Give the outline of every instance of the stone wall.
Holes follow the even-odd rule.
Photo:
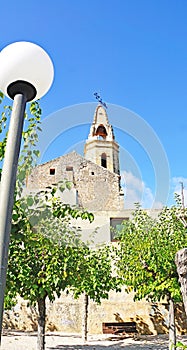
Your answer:
[[[168,332],[168,305],[165,303],[149,303],[144,300],[136,302],[133,301],[133,294],[119,293],[111,292],[109,300],[103,300],[100,306],[90,300],[89,307],[88,329],[90,334],[97,334],[102,333],[102,323],[109,322],[116,322],[135,321],[140,334],[162,334]],[[67,296],[64,292],[60,299],[56,299],[55,303],[47,303],[47,323],[46,330],[53,331],[61,331],[67,333],[80,333],[82,321],[81,317],[83,305],[83,298],[75,300],[69,295]],[[4,328],[16,329],[29,331],[37,329],[37,310],[35,307],[29,308],[26,302],[20,299],[19,302],[13,310],[5,313],[3,324]],[[177,305],[176,312],[176,323],[178,334],[187,334],[187,322],[183,307],[181,305]]]
[[[32,172],[27,181],[27,188],[30,190],[42,189],[65,179],[71,181],[78,194],[78,204],[86,209],[91,211],[108,210],[118,210],[121,208],[121,204],[119,182],[119,176],[110,171],[87,160],[81,156],[74,152],[68,154],[36,167]]]

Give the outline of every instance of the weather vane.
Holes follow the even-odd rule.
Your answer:
[[[100,104],[101,103],[106,109],[107,107],[107,106],[105,102],[103,102],[102,98],[100,96],[96,91],[94,94],[94,95]]]

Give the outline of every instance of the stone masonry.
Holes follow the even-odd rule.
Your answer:
[[[120,210],[122,205],[121,202],[120,192],[119,175],[112,172],[86,159],[74,152],[65,155],[38,166],[33,170],[27,181],[27,188],[30,190],[41,190],[48,186],[55,184],[64,179],[71,181],[73,186],[76,190],[77,194],[77,203],[79,206],[91,211],[97,211]]]

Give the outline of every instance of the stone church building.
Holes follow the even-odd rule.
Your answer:
[[[115,138],[113,129],[109,122],[107,114],[105,109],[102,105],[98,105],[95,111],[94,117],[90,128],[90,132],[84,146],[84,157],[74,152],[61,156],[38,166],[33,170],[27,182],[27,188],[31,191],[42,189],[65,179],[69,180],[72,184],[72,189],[64,192],[62,196],[63,201],[70,204],[79,206],[93,213],[95,219],[93,224],[81,222],[81,226],[83,233],[83,239],[87,239],[96,227],[97,229],[97,235],[95,235],[95,243],[109,242],[113,239],[111,227],[115,227],[130,216],[130,210],[124,209],[124,194],[121,186],[120,179],[119,146]]]

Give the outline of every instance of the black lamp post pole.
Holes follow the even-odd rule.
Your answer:
[[[14,196],[16,181],[16,175],[21,142],[25,109],[27,100],[26,95],[19,93],[14,96],[13,109],[12,111],[7,141],[3,166],[1,179],[0,190],[0,344],[1,342],[1,338],[3,315],[3,310],[4,298],[6,282],[6,276],[8,261],[8,255],[10,236],[12,215],[12,211],[14,202]]]

